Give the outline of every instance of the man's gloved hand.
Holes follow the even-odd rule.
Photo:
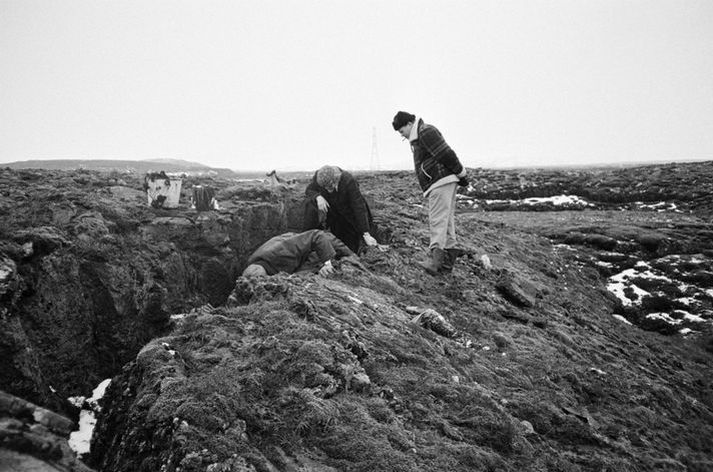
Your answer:
[[[316,200],[317,206],[319,211],[323,213],[327,213],[329,209],[329,204],[326,200],[322,195],[317,195]]]
[[[466,187],[469,185],[469,181],[467,177],[468,176],[465,176],[460,178],[457,184],[462,187]]]
[[[366,231],[363,235],[363,238],[367,246],[375,246],[377,245],[377,241],[367,232]]]
[[[327,277],[333,273],[334,272],[334,268],[332,265],[331,260],[327,260],[319,271],[319,275],[323,277]]]

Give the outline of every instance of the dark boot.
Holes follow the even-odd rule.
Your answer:
[[[452,249],[446,249],[443,262],[440,271],[444,273],[451,273],[453,268],[456,257]]]
[[[462,249],[454,248],[449,248],[445,250],[444,261],[441,268],[442,272],[448,273],[452,272],[453,267],[456,259],[464,254],[464,252]]]
[[[419,264],[431,275],[437,275],[439,271],[442,267],[446,254],[444,250],[435,246],[431,251],[429,259],[425,262]]]

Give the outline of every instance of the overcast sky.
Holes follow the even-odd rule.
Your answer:
[[[329,162],[349,169],[410,168],[410,149],[390,126],[395,111],[406,110],[437,126],[467,167],[612,163],[638,161],[713,159],[713,0],[446,0],[368,1],[315,0],[191,1],[169,0],[0,0],[0,162],[56,158],[130,159],[178,158],[236,170],[313,169]]]

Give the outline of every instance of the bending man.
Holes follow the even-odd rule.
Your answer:
[[[357,253],[365,246],[376,246],[377,242],[372,235],[374,225],[371,213],[367,203],[360,191],[358,183],[351,174],[335,166],[324,166],[317,170],[305,192],[306,197],[303,229],[326,228],[347,245],[353,252]]]
[[[292,273],[305,271],[316,272],[325,277],[333,273],[332,260],[337,258],[355,256],[355,254],[332,234],[324,231],[315,229],[299,233],[285,233],[272,238],[255,250],[248,260],[248,265],[242,275],[247,277],[265,275],[274,275],[280,272]]]

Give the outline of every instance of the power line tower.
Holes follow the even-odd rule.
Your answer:
[[[369,165],[370,171],[379,170],[379,158],[378,154],[377,141],[376,129],[374,126],[372,129],[372,144],[371,151],[370,166]]]

